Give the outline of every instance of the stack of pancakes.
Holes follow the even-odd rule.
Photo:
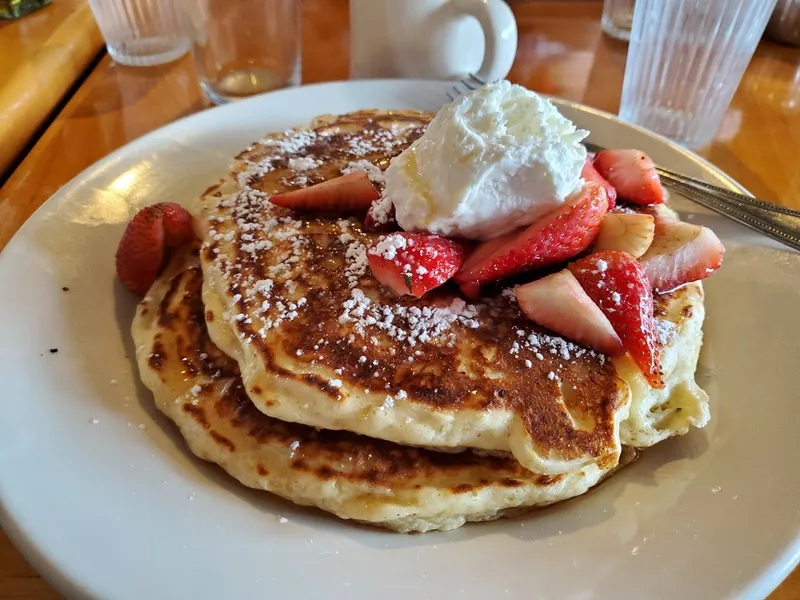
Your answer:
[[[488,521],[513,511],[545,505],[582,494],[630,460],[635,450],[708,423],[708,398],[694,381],[704,315],[702,288],[699,282],[655,299],[666,387],[653,390],[629,358],[612,360],[561,338],[529,321],[516,306],[512,289],[501,290],[477,303],[468,303],[449,284],[419,299],[393,296],[370,275],[365,251],[377,234],[363,232],[361,217],[307,217],[270,204],[270,195],[312,185],[354,170],[366,171],[379,188],[387,162],[420,136],[432,115],[418,112],[363,112],[318,118],[311,126],[269,135],[236,157],[231,174],[209,189],[192,208],[202,243],[175,257],[138,308],[133,327],[141,378],[154,393],[158,407],[178,425],[193,453],[218,464],[246,486],[263,489],[303,505],[316,506],[340,516],[404,532],[456,528],[468,521]]]

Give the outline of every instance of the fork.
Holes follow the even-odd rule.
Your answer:
[[[663,184],[680,193],[680,195],[704,207],[784,244],[800,252],[800,211],[780,206],[690,177],[656,165],[656,170]],[[459,79],[462,86],[468,90],[474,90],[487,83],[473,73]],[[445,93],[451,101],[464,92],[457,84]],[[585,146],[589,152],[603,151],[604,147],[584,141]]]
[[[486,85],[486,81],[474,74],[470,73],[465,77],[460,78],[460,83],[465,87],[467,91],[473,91],[479,87]],[[457,85],[453,85],[451,89],[446,92],[447,97],[452,101],[464,92]]]

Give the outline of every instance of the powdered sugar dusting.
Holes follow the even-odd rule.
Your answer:
[[[398,251],[404,249],[413,242],[399,233],[394,233],[383,237],[376,245],[370,248],[369,253],[373,255],[382,257],[388,260],[393,260],[397,255]]]
[[[348,165],[341,170],[342,175],[357,172],[362,172],[366,173],[371,182],[381,185],[385,184],[385,177],[383,171],[377,166],[366,160],[350,161]]]
[[[314,130],[296,129],[290,129],[285,131],[281,135],[264,139],[259,142],[263,145],[277,150],[277,156],[301,152],[317,139],[317,134]]]
[[[404,342],[413,347],[419,343],[426,343],[434,341],[447,344],[453,343],[449,338],[443,341],[442,336],[455,322],[470,328],[478,328],[478,307],[456,297],[447,307],[424,307],[397,305],[384,305],[372,301],[360,288],[354,288],[350,298],[344,304],[339,320],[341,324],[352,323],[355,332],[366,339],[373,328],[383,331],[396,341]]]
[[[522,359],[527,367],[532,366],[532,359],[543,361],[546,353],[564,361],[579,359],[586,355],[600,360],[601,364],[605,362],[605,357],[590,349],[577,345],[558,336],[542,333],[533,332],[523,329],[515,329],[517,338],[510,346],[509,353]]]
[[[355,156],[360,157],[371,153],[378,152],[389,154],[393,153],[394,148],[398,145],[398,139],[397,132],[386,129],[368,129],[363,132],[363,135],[354,135],[346,138],[346,142],[348,151]]]
[[[504,288],[501,293],[502,297],[510,301],[512,304],[517,304],[516,291],[519,286],[515,285],[507,288]]]
[[[351,236],[345,239],[349,242],[345,254],[346,265],[345,269],[345,273],[350,289],[355,288],[359,283],[361,277],[365,276],[368,268],[367,249],[363,243]]]
[[[655,321],[657,338],[660,345],[664,346],[670,343],[670,342],[677,333],[677,329],[674,323],[661,319],[656,319]]]
[[[374,221],[378,224],[382,225],[388,223],[392,211],[393,205],[390,199],[386,195],[382,195],[378,200],[374,202],[370,210],[370,213]]]
[[[367,160],[361,159],[362,160],[348,162],[348,165],[341,170],[342,174],[349,174],[355,172],[362,172],[366,173],[372,183],[376,185],[378,189],[382,191],[385,186],[385,176],[383,171],[376,165]],[[392,203],[383,192],[380,198],[374,202],[370,210],[370,215],[377,225],[382,225],[388,223],[392,207]]]
[[[301,157],[297,158],[290,158],[288,161],[289,168],[298,171],[305,171],[318,168],[324,163],[321,160],[310,157]]]
[[[221,315],[243,343],[250,344],[254,336],[264,338],[268,333],[312,310],[305,292],[314,289],[306,277],[314,254],[307,251],[316,239],[291,212],[273,205],[269,200],[272,193],[279,191],[265,186],[269,174],[279,169],[282,176],[276,180],[281,185],[303,186],[314,180],[308,173],[324,166],[327,159],[347,160],[342,172],[364,172],[380,188],[384,183],[382,170],[367,158],[368,153],[388,156],[405,147],[421,128],[418,124],[407,130],[374,126],[359,132],[296,129],[270,136],[253,145],[239,156],[236,180],[238,189],[232,193],[205,196],[213,202],[204,249],[229,290],[234,306]],[[344,273],[349,289],[355,289],[368,272],[367,248],[357,220],[339,219],[336,224],[340,230],[336,240],[344,246]],[[253,269],[248,261],[260,266]]]

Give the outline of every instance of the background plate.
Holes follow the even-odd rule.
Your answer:
[[[114,252],[125,223],[141,206],[164,200],[182,201],[198,194],[227,171],[231,157],[263,133],[308,122],[313,116],[373,107],[439,109],[448,83],[413,81],[363,81],[295,88],[203,112],[143,137],[89,168],[49,200],[24,226],[0,256],[0,386],[0,501],[2,524],[35,566],[68,597],[113,600],[284,597],[295,599],[454,598],[708,598],[765,596],[796,565],[800,548],[800,414],[796,378],[800,344],[800,263],[798,256],[732,223],[676,200],[685,218],[714,227],[729,248],[724,266],[707,284],[706,341],[697,378],[712,397],[712,423],[704,430],[663,443],[589,495],[517,519],[471,526],[449,533],[406,536],[355,526],[240,486],[221,471],[192,457],[174,427],[156,411],[150,393],[137,382],[129,329],[136,301],[114,279]],[[668,168],[735,188],[734,182],[697,157],[649,133],[582,106],[560,102],[565,115],[592,132],[591,141],[611,147],[639,147]]]

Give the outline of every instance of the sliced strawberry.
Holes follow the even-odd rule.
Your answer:
[[[533,321],[572,341],[585,345],[604,354],[619,355],[625,352],[621,342],[608,319],[587,294],[570,271],[564,270],[516,288],[516,296],[521,310]]]
[[[591,181],[602,185],[606,192],[608,199],[609,207],[609,211],[614,209],[616,205],[617,192],[613,186],[604,178],[600,174],[593,165],[591,158],[588,155],[581,173],[581,177],[586,181]]]
[[[146,294],[158,275],[164,259],[165,241],[162,209],[156,206],[150,206],[137,213],[127,227],[120,241],[116,255],[116,266],[117,274],[122,283],[135,293],[142,296]]]
[[[654,219],[652,215],[636,213],[628,213],[614,212],[606,215],[601,224],[598,234],[593,243],[593,251],[597,252],[614,250],[628,253],[637,258],[643,255],[651,245],[654,237]]]
[[[476,247],[454,278],[467,296],[473,298],[477,297],[483,285],[499,281],[517,274],[568,260],[587,248],[596,235],[600,223],[608,210],[608,199],[602,186],[593,182],[587,182],[582,189],[567,200],[565,204],[528,227],[485,242]]]
[[[172,202],[163,202],[155,205],[155,207],[160,208],[163,214],[164,239],[167,247],[174,248],[182,245],[194,238],[195,234],[193,226],[193,222],[191,214],[179,204]]]
[[[378,281],[399,295],[409,294],[418,297],[448,281],[463,263],[465,249],[458,243],[437,235],[398,232],[380,236],[370,247],[367,253],[370,269]]]
[[[654,388],[664,387],[660,365],[661,349],[657,342],[657,334],[654,316],[653,297],[647,276],[637,261],[631,256],[623,252],[610,251],[592,254],[569,265],[569,269],[589,296],[605,314],[625,348]]]
[[[604,150],[596,154],[594,161],[594,167],[616,190],[619,199],[642,205],[659,204],[665,202],[665,194],[653,162],[646,154],[638,150],[629,149],[625,150]]]
[[[272,196],[269,200],[275,205],[301,212],[316,212],[338,214],[361,212],[368,210],[373,201],[379,198],[380,194],[363,171],[350,173],[312,186]]]
[[[714,232],[708,228],[668,218],[660,218],[655,221],[655,236],[652,244],[646,253],[641,257],[640,262],[647,275],[653,290],[659,293],[669,291],[687,283],[704,279],[721,266],[725,251],[724,246]]]
[[[370,205],[365,218],[364,225],[364,231],[373,232],[386,232],[397,231],[399,227],[396,220],[396,212],[393,203],[387,198],[381,197]]]

